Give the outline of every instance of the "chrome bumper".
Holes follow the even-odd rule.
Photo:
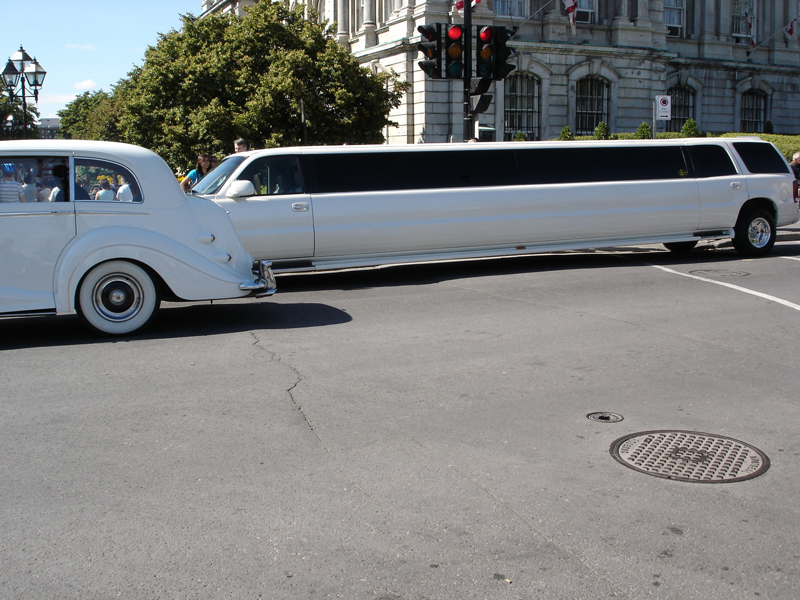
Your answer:
[[[253,273],[256,278],[253,282],[245,282],[240,285],[240,290],[252,292],[256,297],[272,296],[277,290],[276,280],[272,271],[270,261],[259,261],[257,260],[253,262]]]

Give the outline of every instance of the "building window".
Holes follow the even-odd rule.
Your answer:
[[[678,85],[669,89],[667,93],[671,98],[671,118],[667,125],[667,131],[676,132],[680,132],[686,121],[691,118],[695,120],[695,92],[691,87]]]
[[[577,4],[577,8],[575,12],[575,23],[592,24],[596,23],[595,17],[597,9],[596,6],[596,0],[578,0]]]
[[[670,37],[684,37],[685,15],[685,0],[664,0],[664,22],[667,28],[667,35]]]
[[[609,86],[605,79],[598,77],[589,76],[581,79],[576,84],[576,130],[575,135],[593,135],[595,129],[600,122],[608,122],[608,104]]]
[[[737,43],[746,44],[750,44],[755,34],[755,0],[732,0],[732,35]]]
[[[520,130],[524,134],[527,141],[540,140],[540,101],[541,87],[540,82],[535,76],[524,74],[516,74],[505,79],[505,109],[504,140],[509,141],[514,140]]]
[[[495,10],[498,16],[519,17],[528,17],[528,0],[495,0],[494,5]]]
[[[741,103],[741,131],[748,133],[763,133],[766,119],[767,94],[760,90],[751,89],[742,94]]]

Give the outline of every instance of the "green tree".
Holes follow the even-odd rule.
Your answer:
[[[596,139],[602,140],[606,140],[610,139],[610,131],[607,124],[605,122],[601,121],[597,126],[594,131],[594,135]]]
[[[560,140],[573,140],[575,139],[570,127],[567,125],[561,130],[560,135],[557,139]]]
[[[113,97],[101,90],[94,92],[87,91],[77,97],[64,108],[57,113],[61,120],[59,130],[57,134],[58,138],[117,141],[121,138],[116,125],[117,116]]]
[[[12,102],[5,93],[0,98],[0,139],[30,139],[37,138],[39,134],[37,122],[39,117],[39,112],[34,104],[26,104],[26,119],[27,131],[23,131],[23,109],[21,99],[16,97]]]
[[[653,139],[653,132],[651,127],[644,121],[638,128],[634,135],[634,139]]]
[[[520,130],[515,134],[514,140],[512,141],[526,141],[526,137],[524,133]]]
[[[702,134],[699,129],[694,119],[690,118],[682,125],[681,131],[681,137],[702,137]]]
[[[115,86],[114,100],[121,140],[152,148],[177,169],[193,163],[198,152],[230,153],[233,140],[242,136],[256,146],[285,146],[302,144],[304,138],[300,112],[305,114],[308,144],[383,143],[383,128],[392,124],[388,117],[390,110],[398,106],[407,87],[392,73],[374,73],[360,66],[352,55],[335,43],[327,24],[304,18],[302,4],[290,10],[283,3],[258,2],[242,16],[212,15],[202,19],[184,15],[182,30],[162,35],[157,45],[146,50],[144,63]]]

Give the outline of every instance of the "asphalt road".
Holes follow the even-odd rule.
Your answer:
[[[280,277],[278,294],[271,299],[165,306],[153,328],[141,336],[112,341],[85,333],[75,317],[1,320],[0,337],[0,598],[325,598],[400,600],[446,599],[759,598],[794,600],[800,596],[800,409],[797,391],[800,339],[800,241],[786,235],[769,258],[745,261],[724,245],[678,257],[654,247]],[[659,429],[695,431],[736,438],[765,452],[771,468],[756,478],[734,483],[691,483],[653,477],[622,466],[608,451],[615,440],[629,434]],[[586,414],[604,410],[625,417],[618,423],[589,421]]]

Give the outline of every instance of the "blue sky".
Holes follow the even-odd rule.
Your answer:
[[[0,33],[0,70],[5,67],[7,60],[22,45],[29,54],[37,59],[47,73],[39,98],[40,117],[52,117],[77,95],[88,90],[111,90],[111,86],[127,75],[133,66],[142,64],[146,48],[157,43],[159,33],[166,33],[181,26],[180,15],[189,13],[199,15],[202,0],[3,0]]]

